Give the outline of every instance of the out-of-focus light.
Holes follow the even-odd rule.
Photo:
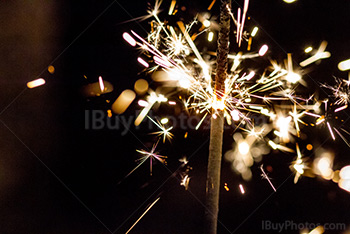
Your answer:
[[[129,33],[124,32],[123,35],[124,40],[128,42],[131,46],[136,46],[136,42],[133,38]]]
[[[209,32],[208,35],[208,41],[211,42],[213,40],[214,34],[213,32]]]
[[[251,37],[255,37],[255,35],[256,35],[258,31],[258,27],[254,27],[251,33]]]
[[[242,194],[246,193],[245,192],[244,188],[242,184],[239,184],[239,188]]]
[[[112,105],[112,111],[117,114],[121,114],[125,112],[125,111],[133,101],[135,99],[136,95],[134,91],[128,89],[123,91]]]
[[[282,0],[287,3],[292,3],[296,1],[297,0]]]
[[[287,81],[288,81],[294,84],[294,83],[298,82],[301,78],[301,77],[300,75],[293,72],[289,72],[286,76]]]
[[[147,81],[143,79],[140,79],[136,81],[134,85],[134,89],[137,94],[141,95],[147,92],[149,86]]]
[[[325,231],[323,227],[324,226],[319,226],[317,227],[310,232],[309,234],[323,234]]]
[[[139,100],[138,103],[139,106],[144,107],[148,106],[149,104],[147,101],[143,100]]]
[[[212,23],[208,20],[204,20],[203,23],[204,28],[205,27],[209,27],[211,24]]]
[[[350,165],[343,167],[340,171],[339,176],[343,179],[350,179]]]
[[[314,161],[315,169],[317,174],[321,175],[324,179],[328,180],[332,179],[334,173],[332,169],[333,161],[332,155],[328,152],[325,152],[321,154],[321,156]]]
[[[172,0],[171,4],[169,8],[168,14],[171,15],[172,15],[175,8],[176,2],[176,0]]]
[[[230,112],[230,113],[232,117],[232,118],[234,121],[238,121],[240,119],[239,115],[239,111],[235,109]]]
[[[160,124],[166,124],[170,121],[169,120],[168,118],[162,118],[160,122],[162,123]]]
[[[314,49],[310,46],[305,49],[305,53],[309,53]]]
[[[292,119],[291,116],[287,116],[289,117],[279,117],[276,123],[276,124],[279,129],[279,131],[281,135],[281,137],[288,137],[289,127],[289,123],[290,123]]]
[[[346,179],[340,179],[339,184],[338,182],[339,187],[349,192],[350,192],[350,180]]]
[[[238,150],[241,154],[245,155],[249,152],[250,148],[248,143],[245,141],[241,141],[243,142],[240,142],[238,146]]]
[[[52,74],[55,72],[55,69],[53,65],[50,65],[48,68],[49,73]]]
[[[259,56],[264,56],[268,50],[268,46],[267,45],[263,45],[260,49],[258,53],[259,53]]]
[[[339,63],[338,65],[338,69],[341,71],[345,71],[350,69],[350,59],[346,59],[348,60],[345,60]]]
[[[43,78],[39,78],[39,79],[34,80],[27,83],[27,87],[30,88],[34,88],[45,84],[45,80]]]
[[[147,68],[149,67],[149,65],[146,61],[139,57],[138,56],[137,60],[140,64]]]
[[[309,143],[306,147],[307,150],[311,151],[313,148],[314,147],[310,144]]]
[[[251,79],[255,76],[255,72],[253,71],[252,71],[248,74],[249,75],[245,77],[246,80],[250,80]]]

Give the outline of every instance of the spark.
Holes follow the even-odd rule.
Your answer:
[[[183,177],[182,175],[182,179],[180,185],[185,187],[185,190],[188,190],[189,183],[190,181],[190,177],[188,175],[184,175]]]
[[[128,175],[130,174],[137,168],[149,159],[150,163],[150,175],[152,175],[153,165],[153,161],[156,160],[164,164],[166,163],[166,160],[164,160],[168,157],[159,155],[158,154],[155,150],[158,144],[158,142],[156,142],[153,146],[150,152],[149,152],[145,150],[135,150],[142,155],[144,155],[139,159],[137,160],[139,163],[137,167],[131,171]]]
[[[228,191],[230,190],[226,182],[224,185],[225,190]]]
[[[294,182],[295,184],[299,181],[298,180],[300,177],[304,172],[305,167],[304,163],[302,159],[302,155],[300,151],[299,145],[297,143],[296,146],[297,158],[295,162],[293,162],[293,168],[295,169],[296,173],[295,177],[294,178]]]
[[[101,76],[99,76],[99,84],[101,92],[103,93],[105,89],[104,82]]]
[[[318,50],[315,55],[314,55],[303,61],[299,63],[300,65],[300,66],[304,67],[309,65],[321,59],[329,58],[331,56],[330,52],[326,51],[325,50],[328,43],[326,41],[322,41],[322,42]]]
[[[258,27],[254,27],[251,33],[251,37],[255,37],[257,33],[259,28]]]
[[[239,184],[239,188],[242,194],[245,194],[245,192],[244,188],[242,184]]]
[[[140,64],[147,68],[149,67],[149,65],[146,61],[139,57],[138,56],[137,60]]]
[[[158,122],[157,120],[157,122],[153,120],[153,119],[148,116],[147,117],[161,130],[153,133],[151,134],[158,134],[158,136],[163,136],[163,143],[165,143],[165,140],[168,139],[170,141],[172,139],[173,135],[170,131],[173,127],[165,128],[166,127],[162,124],[166,124],[167,123]]]
[[[263,174],[262,173],[263,178],[267,180],[274,191],[276,192],[276,190],[272,183],[270,179],[265,172],[263,168],[263,165],[261,165],[260,168]]]

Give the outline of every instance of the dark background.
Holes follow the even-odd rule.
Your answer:
[[[159,146],[160,154],[169,156],[167,168],[157,164],[151,177],[146,163],[128,178],[122,180],[136,165],[135,161],[138,157],[136,150],[152,146],[155,140],[144,127],[136,128],[132,127],[126,135],[121,134],[126,129],[112,130],[85,130],[85,110],[107,110],[110,105],[105,100],[114,101],[123,90],[132,88],[135,81],[140,78],[150,80],[136,61],[139,51],[129,46],[122,38],[123,32],[132,30],[145,37],[149,29],[148,21],[127,21],[146,14],[148,5],[146,1],[46,1],[42,0],[22,1],[0,1],[0,221],[0,233],[125,233],[140,216],[150,203],[160,196],[160,200],[134,228],[130,233],[203,233],[203,224],[206,166],[209,131],[204,129],[189,132],[188,140],[183,139],[184,129],[174,129],[175,137],[172,143]],[[299,223],[349,223],[350,194],[342,190],[334,182],[316,178],[303,178],[294,186],[289,166],[296,156],[275,151],[264,157],[264,164],[272,166],[273,171],[269,174],[278,190],[275,194],[266,181],[261,179],[258,165],[252,166],[253,176],[252,182],[245,182],[230,169],[229,163],[223,162],[222,181],[228,184],[230,191],[222,189],[219,219],[226,228],[219,224],[219,233],[273,233],[261,230],[262,221],[282,222],[289,220]],[[350,2],[345,0],[330,1],[300,0],[292,4],[272,1],[251,1],[248,13],[252,19],[245,25],[252,27],[259,24],[260,30],[252,48],[256,51],[263,43],[270,46],[270,56],[280,61],[287,57],[286,52],[292,52],[294,61],[300,62],[309,56],[302,52],[308,44],[317,49],[323,39],[328,41],[328,50],[333,56],[317,65],[312,65],[303,78],[308,86],[308,93],[315,93],[320,83],[334,84],[333,75],[347,80],[348,73],[337,70],[337,63],[349,58],[350,18]],[[321,146],[335,153],[334,169],[339,169],[350,162],[350,150],[339,137],[333,143],[326,129],[319,129],[305,141]],[[99,75],[114,85],[114,92],[98,97],[86,99],[79,94],[81,86],[98,81]],[[190,164],[193,168],[189,192],[179,185],[179,175],[173,175],[180,165],[178,159],[185,155],[190,158]],[[211,1],[178,1],[178,5],[184,5],[188,8],[181,13],[185,20],[193,18],[195,12],[204,12]],[[30,90],[26,88],[26,83],[39,77],[46,78],[46,85]],[[134,102],[123,117],[133,119],[140,108]],[[225,133],[224,150],[230,150],[232,143],[232,131]],[[244,183],[247,194],[241,195],[238,189],[238,183]],[[159,116],[165,116],[167,109],[160,109],[153,114]],[[162,7],[166,15],[170,1],[164,1]],[[46,70],[49,65],[55,65],[55,73],[51,74]],[[301,149],[306,156],[313,157],[313,152],[306,151],[305,146]],[[237,9],[238,4],[243,5],[243,1],[233,2],[233,9]],[[211,11],[215,15],[218,11],[218,2]],[[317,94],[322,98],[328,95],[321,90]],[[287,230],[283,233],[300,233]]]

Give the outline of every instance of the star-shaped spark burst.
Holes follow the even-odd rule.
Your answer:
[[[161,130],[156,132],[150,133],[153,134],[159,134],[156,136],[160,137],[158,136],[163,136],[163,143],[165,143],[165,141],[167,138],[170,142],[174,135],[169,131],[174,127],[165,128],[165,126],[158,121],[159,120],[155,121],[153,119],[148,116],[147,117]]]
[[[168,158],[166,156],[158,155],[158,152],[155,152],[155,150],[157,146],[159,141],[158,142],[154,144],[150,152],[149,152],[145,150],[135,150],[138,152],[143,155],[140,159],[136,160],[140,163],[138,165],[133,171],[149,159],[150,159],[150,175],[152,175],[153,162],[154,160],[158,160],[160,162],[164,164],[166,164],[166,160],[164,159]]]

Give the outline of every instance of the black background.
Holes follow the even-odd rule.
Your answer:
[[[86,110],[107,110],[110,105],[105,100],[114,101],[123,90],[132,88],[135,81],[140,78],[149,79],[135,59],[141,53],[127,44],[122,38],[123,32],[132,30],[145,37],[149,29],[148,21],[127,21],[146,14],[148,5],[146,1],[51,1],[37,0],[29,1],[0,1],[0,219],[0,233],[125,233],[152,202],[160,196],[160,200],[134,228],[130,233],[203,233],[203,224],[206,166],[209,132],[205,129],[190,131],[188,139],[183,139],[184,129],[174,129],[175,137],[172,143],[158,146],[161,154],[169,156],[167,168],[157,164],[151,177],[147,165],[142,166],[128,178],[122,180],[136,165],[135,160],[139,157],[135,150],[153,146],[155,139],[146,128],[131,128],[127,134],[121,134],[126,129],[114,130],[85,130]],[[294,186],[289,165],[296,156],[275,151],[264,157],[264,164],[272,166],[273,171],[269,174],[278,190],[274,195],[266,180],[261,180],[258,165],[252,166],[253,180],[248,183],[232,172],[228,163],[223,162],[222,181],[228,184],[230,191],[221,190],[219,233],[272,233],[272,231],[262,231],[262,221],[283,222],[288,219],[298,223],[349,223],[349,193],[342,190],[334,182],[316,178],[303,178]],[[308,57],[302,52],[307,45],[317,48],[323,40],[329,41],[327,49],[333,56],[311,67],[303,78],[308,85],[307,93],[313,93],[322,82],[334,84],[333,75],[347,80],[348,73],[337,70],[337,63],[349,57],[350,19],[349,14],[350,2],[345,0],[330,1],[300,0],[292,4],[272,0],[268,1],[251,1],[248,13],[252,19],[246,23],[251,28],[259,23],[260,30],[252,48],[256,51],[263,43],[270,46],[270,56],[280,61],[287,57],[286,53],[293,53],[293,61],[301,61]],[[325,147],[335,153],[334,170],[349,164],[350,150],[340,138],[333,142],[326,129],[318,129],[305,142]],[[84,85],[97,81],[99,75],[114,85],[114,92],[99,97],[84,99],[78,91]],[[185,155],[190,157],[191,175],[190,190],[186,191],[179,184],[178,176],[171,176],[181,164],[177,160]],[[181,13],[186,21],[191,19],[195,12],[204,12],[211,1],[178,1],[178,5],[185,5],[188,9]],[[26,89],[26,82],[39,77],[46,78],[46,85],[32,90]],[[134,118],[139,108],[134,102],[126,113],[119,117]],[[232,130],[225,133],[224,150],[230,149],[232,142]],[[239,183],[245,183],[246,194],[242,196],[237,188]],[[56,69],[54,75],[47,72],[48,65],[54,65]],[[170,2],[165,0],[162,6],[165,16]],[[166,115],[167,108],[154,113],[159,116]],[[212,13],[217,15],[219,3],[215,3]],[[305,146],[301,150],[310,158],[314,153],[306,151]],[[234,10],[244,1],[233,2]],[[323,91],[318,91],[319,97],[327,97]],[[300,233],[287,230],[283,233]]]

